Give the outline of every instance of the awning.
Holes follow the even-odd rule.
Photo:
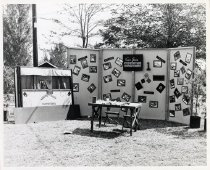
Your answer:
[[[46,68],[42,68],[30,67],[32,68],[26,67],[21,67],[21,75],[32,75],[47,76],[71,76],[71,70],[64,70],[58,69]]]

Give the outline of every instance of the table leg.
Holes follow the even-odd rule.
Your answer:
[[[132,126],[133,122],[132,119],[133,113],[133,109],[130,109],[130,136],[132,136]]]
[[[91,124],[91,132],[93,132],[93,128],[94,116],[94,112],[95,110],[93,105],[92,107],[92,111]]]
[[[101,127],[101,123],[102,111],[102,107],[98,108],[100,109],[99,112],[99,129]]]

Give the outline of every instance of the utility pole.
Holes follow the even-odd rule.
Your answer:
[[[38,66],[38,56],[37,41],[37,23],[36,8],[36,4],[32,4],[32,20],[33,36],[33,66],[36,67]]]

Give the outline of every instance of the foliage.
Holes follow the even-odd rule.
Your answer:
[[[16,66],[24,66],[28,64],[29,64],[31,57],[31,47],[32,43],[31,36],[31,25],[29,19],[30,5],[16,4],[10,4],[5,6],[3,13],[3,56],[4,68],[3,72],[4,82],[4,92],[5,94],[10,93],[14,93],[14,72],[13,68]]]
[[[100,31],[104,41],[104,44],[101,44],[102,47],[131,47],[145,48],[149,47],[154,48],[169,48],[181,46],[195,46],[197,49],[197,58],[205,58],[206,35],[205,33],[206,29],[205,24],[205,7],[201,4],[149,4],[145,5],[137,4],[128,4],[124,5],[121,5],[118,9],[114,9],[112,18],[104,23],[105,29]],[[97,47],[100,45],[96,45]]]
[[[75,36],[81,38],[82,42],[81,48],[87,48],[89,44],[89,39],[97,34],[95,30],[100,24],[101,26],[102,21],[100,20],[95,21],[95,19],[99,13],[105,10],[106,6],[99,4],[79,4],[75,6],[73,6],[69,4],[65,4],[63,11],[59,11],[59,15],[60,14],[67,20],[63,21],[62,19],[54,19],[56,18],[50,19],[61,26],[63,31],[59,32],[59,33],[55,31],[51,31],[51,36],[55,36],[56,35],[60,37],[68,37]]]
[[[31,26],[29,18],[30,5],[16,4],[9,4],[11,5],[7,5],[4,11],[3,16],[3,49],[4,61],[4,65],[14,67],[18,65],[27,65],[29,62],[31,58],[31,50],[32,45],[31,32]]]
[[[68,67],[65,65],[67,64],[66,61],[67,60],[66,57],[66,50],[65,46],[61,43],[57,44],[55,44],[54,47],[49,50],[43,50],[45,53],[43,60],[43,61],[47,61],[56,66],[60,68],[64,68]],[[48,60],[48,56],[49,54],[49,58]]]

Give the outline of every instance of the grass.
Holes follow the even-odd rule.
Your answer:
[[[169,122],[153,120],[140,120],[141,125],[141,129],[133,133],[133,136],[129,136],[129,129],[120,130],[122,129],[121,125],[117,125],[108,124],[99,128],[97,122],[94,123],[94,133],[90,132],[90,120],[67,120],[65,121],[60,121],[24,124],[4,124],[4,166],[8,167],[13,166],[23,166],[27,167],[42,166],[177,166],[207,166],[207,149],[206,132],[203,132],[202,129],[190,129],[186,126],[179,124]]]

